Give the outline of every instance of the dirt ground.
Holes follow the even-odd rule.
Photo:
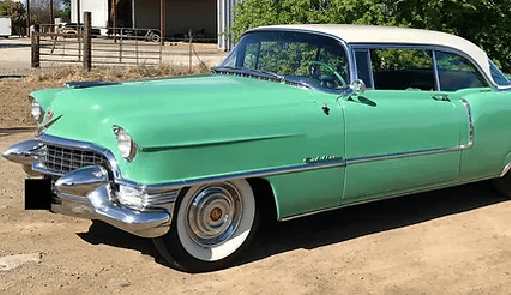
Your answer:
[[[256,242],[239,264],[228,269],[211,273],[191,274],[175,271],[165,265],[150,240],[133,236],[108,226],[90,227],[90,221],[68,217],[47,212],[23,210],[24,174],[20,166],[0,158],[0,294],[269,294],[508,294],[511,286],[511,202],[500,197],[492,188],[488,181],[358,206],[282,223],[271,229],[263,229],[256,238]],[[0,150],[4,150],[8,145],[33,136],[33,133],[2,133],[0,139]]]
[[[270,229],[263,229],[256,238],[256,242],[239,264],[225,270],[210,273],[192,274],[171,270],[163,261],[150,240],[133,236],[108,226],[91,226],[90,221],[68,217],[42,211],[23,211],[24,173],[21,166],[0,157],[0,294],[274,294],[508,294],[511,289],[511,201],[501,198],[487,181],[353,207],[281,223]],[[13,133],[6,127],[34,126],[28,114],[28,94],[31,90],[61,85],[62,81],[74,76],[73,70],[36,75],[26,80],[0,81],[0,151],[25,138],[33,137],[34,133]],[[108,75],[122,79],[130,77],[127,69],[124,76],[113,73],[98,73],[89,75]]]

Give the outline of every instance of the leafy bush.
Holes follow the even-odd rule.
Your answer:
[[[460,36],[476,44],[485,50],[498,66],[507,72],[511,72],[511,34],[507,33],[511,30],[511,1],[477,0],[331,0],[245,0],[237,3],[235,21],[231,29],[231,33],[236,41],[240,38],[241,33],[249,29],[264,25],[309,23],[308,24],[323,23],[389,25],[442,31]]]

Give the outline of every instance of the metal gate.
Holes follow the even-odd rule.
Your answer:
[[[109,28],[103,29],[92,28],[90,42],[88,42],[84,32],[84,25],[68,24],[64,26],[52,25],[41,25],[32,35],[32,67],[51,67],[63,65],[81,65],[86,59],[88,53],[91,55],[91,66],[128,65],[155,65],[162,63],[162,43],[160,39],[161,34],[159,30],[135,29],[118,28],[114,29]]]

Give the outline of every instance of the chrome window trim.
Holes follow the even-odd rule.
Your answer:
[[[340,44],[344,50],[348,62],[349,74],[350,75],[348,84],[352,84],[356,79],[356,72],[355,57],[351,45],[346,42],[341,38],[337,36],[329,34],[324,32],[312,30],[299,29],[283,28],[258,28],[245,32],[241,37],[241,38],[246,35],[259,32],[282,32],[303,33],[315,35],[332,38]],[[338,94],[349,94],[353,92],[353,90],[349,88],[335,91],[324,89],[319,89],[317,90]],[[226,58],[230,56],[233,52],[232,50]]]
[[[354,67],[355,65],[355,70],[357,73],[357,78],[359,78],[358,75],[358,69],[356,61],[356,53],[359,52],[365,52],[366,54],[368,67],[368,71],[370,82],[372,87],[367,87],[367,85],[366,84],[367,89],[374,89],[374,79],[373,75],[372,66],[371,54],[369,48],[362,48],[356,49],[358,48],[353,48],[353,55],[355,58]]]
[[[387,48],[396,48],[419,49],[425,49],[434,51],[438,51],[457,54],[467,59],[476,69],[483,77],[492,89],[497,90],[501,90],[491,77],[488,77],[479,65],[467,54],[459,50],[449,47],[430,44],[418,44],[394,43],[354,43],[349,45],[355,49],[360,48],[366,49]],[[435,67],[434,70],[436,74],[438,71]],[[440,91],[440,85],[438,85],[438,91]]]
[[[498,89],[503,91],[510,90],[511,90],[511,84],[506,85],[502,85],[495,83],[496,86],[497,84]],[[491,72],[491,67],[493,66],[498,70],[499,70],[504,77],[505,78],[511,83],[511,82],[504,74],[493,62],[491,59],[487,59],[489,60],[490,68],[490,74]],[[492,79],[493,81],[493,76]]]
[[[436,89],[439,91],[441,91],[441,86],[440,82],[439,73],[437,66],[436,54],[436,50],[433,50],[432,53],[433,57],[433,61],[434,73],[435,77]]]

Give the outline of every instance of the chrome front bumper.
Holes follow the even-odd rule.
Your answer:
[[[166,210],[142,211],[138,211],[122,206],[116,205],[111,202],[112,194],[108,185],[103,185],[84,196],[71,195],[59,192],[51,205],[51,211],[70,216],[99,220],[138,236],[147,237],[156,237],[161,236],[167,233],[170,227],[172,216],[171,212]]]
[[[122,180],[118,171],[111,173],[102,167],[96,166],[79,168],[61,176],[55,183],[51,211],[69,216],[99,220],[136,235],[144,237],[157,237],[166,234],[170,228],[174,210],[174,204],[180,190],[176,189],[170,190],[159,187],[144,186]],[[12,145],[1,155],[12,162],[23,164],[28,174],[47,175],[39,170],[31,170],[38,162],[38,150],[40,143],[36,138]],[[123,204],[123,198],[140,200],[135,206]],[[111,174],[115,174],[115,179],[109,179]],[[124,188],[121,193],[120,187]],[[56,177],[50,173],[49,176]],[[124,194],[128,191],[129,195]]]

